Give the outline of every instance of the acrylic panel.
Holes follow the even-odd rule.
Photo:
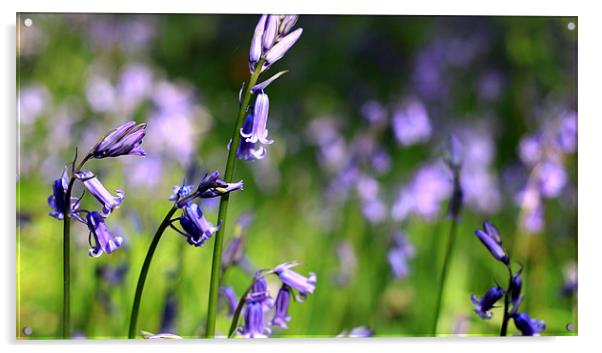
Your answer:
[[[17,333],[17,339],[170,339],[207,337],[256,338],[577,335],[577,17],[385,16],[361,15],[66,14],[22,13],[17,15]]]

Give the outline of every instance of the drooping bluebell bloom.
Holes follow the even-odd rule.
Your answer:
[[[479,239],[486,247],[495,258],[507,265],[509,264],[509,259],[507,255],[501,245],[501,238],[499,234],[495,228],[489,222],[485,221],[484,225],[485,231],[478,229],[474,232]]]
[[[281,39],[269,50],[265,54],[265,62],[263,68],[264,71],[269,68],[273,64],[283,57],[286,53],[296,42],[300,37],[303,31],[302,27],[298,29],[285,36]]]
[[[53,183],[53,194],[49,196],[48,203],[52,210],[49,215],[59,220],[63,220],[64,216],[66,194],[69,182],[67,172],[65,168],[61,177],[57,179]],[[70,206],[72,212],[76,210],[79,206],[80,201],[76,198],[72,197],[70,201],[74,201]]]
[[[546,327],[545,322],[541,320],[532,319],[528,314],[522,312],[514,315],[513,314],[513,318],[516,328],[521,331],[523,336],[539,336],[539,333],[544,331]]]
[[[238,300],[236,296],[236,294],[233,288],[228,286],[222,286],[219,288],[220,300],[227,305],[228,313],[229,315],[233,315],[235,311],[238,304]]]
[[[186,234],[188,243],[198,247],[203,245],[205,241],[209,239],[220,227],[221,223],[215,226],[206,220],[200,207],[196,203],[192,203],[185,206],[183,215],[180,217],[179,221]]]
[[[237,182],[233,183],[229,183],[222,181],[224,180],[219,180],[219,186],[214,187],[206,190],[198,194],[200,198],[212,198],[220,196],[233,191],[242,190],[243,188],[243,181],[241,180]]]
[[[481,318],[486,319],[490,319],[492,315],[490,311],[498,300],[504,296],[505,292],[502,288],[496,285],[488,290],[482,298],[478,299],[474,293],[471,297],[471,301],[475,306],[474,310]]]
[[[237,264],[244,256],[244,238],[241,236],[237,236],[233,238],[224,252],[222,258],[222,267],[223,271],[232,266]]]
[[[166,297],[162,316],[160,332],[166,333],[175,331],[175,325],[178,308],[178,303],[175,291],[171,290],[167,293]]]
[[[192,193],[192,186],[190,185],[178,187],[174,187],[174,194],[171,195],[170,200],[177,200],[176,207],[182,208],[190,204],[194,198],[211,198],[218,197],[235,190],[242,190],[243,186],[242,180],[235,183],[229,183],[221,179],[218,171],[214,171],[210,173],[207,173],[199,184],[196,190]]]
[[[289,287],[285,284],[283,284],[278,293],[275,302],[275,313],[271,323],[272,326],[278,326],[282,328],[287,329],[288,327],[287,322],[291,320],[291,318],[288,314],[288,308],[290,304],[291,296],[291,292]]]
[[[262,307],[265,312],[269,311],[273,306],[273,300],[268,291],[268,287],[267,282],[263,276],[262,277],[258,271],[256,277],[251,290],[248,295],[248,300],[260,303]]]
[[[114,236],[110,233],[102,215],[98,212],[92,211],[87,214],[86,219],[87,225],[96,242],[89,251],[89,255],[96,258],[104,253],[110,254],[119,248],[122,244],[123,238],[119,236]]]
[[[395,278],[404,278],[408,275],[409,271],[408,265],[408,261],[414,254],[414,247],[409,242],[406,235],[401,232],[397,232],[393,237],[394,242],[393,247],[389,250],[387,254],[387,258],[391,268],[393,274]]]
[[[260,142],[261,144],[268,145],[273,143],[273,140],[267,140],[268,133],[267,126],[267,122],[269,111],[269,99],[267,94],[262,92],[257,95],[255,102],[251,132],[247,133],[242,127],[239,134],[245,138],[247,142],[255,143]]]
[[[241,336],[247,338],[267,338],[271,332],[270,328],[264,325],[264,311],[261,303],[253,300],[248,300],[246,304],[244,315],[244,325],[240,327],[238,331]]]
[[[520,276],[522,271],[522,267],[512,276],[510,286],[510,295],[511,303],[512,301],[514,307],[517,307],[520,302],[520,296],[522,288],[523,283],[521,278]]]
[[[243,137],[243,133],[246,135],[250,135],[253,129],[254,122],[254,118],[253,114],[248,114],[243,123],[239,145],[236,154],[237,159],[242,160],[246,160],[250,161],[263,159],[266,154],[266,149],[262,145],[258,143],[248,142],[247,138]]]
[[[121,190],[116,190],[117,196],[113,196],[104,186],[94,174],[90,171],[83,170],[75,174],[76,178],[82,181],[87,190],[103,205],[102,212],[105,216],[109,215],[114,209],[119,207],[124,198],[125,193]]]
[[[130,121],[121,125],[109,133],[98,143],[94,147],[91,153],[93,157],[99,159],[109,157],[116,157],[124,155],[137,155],[144,156],[145,153],[141,146],[145,133],[146,124],[144,123],[136,125],[135,121]]]
[[[316,285],[317,279],[315,273],[310,273],[310,277],[305,277],[291,270],[291,268],[297,266],[299,263],[285,263],[280,265],[279,265],[274,269],[274,273],[278,275],[281,281],[285,284],[293,288],[298,290],[300,294],[304,297],[308,294],[313,294]]]

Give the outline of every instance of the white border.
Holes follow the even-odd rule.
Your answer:
[[[602,178],[600,165],[602,146],[600,135],[602,131],[599,101],[601,79],[600,74],[601,54],[600,13],[595,11],[594,2],[558,1],[537,2],[509,0],[497,2],[458,0],[442,2],[425,1],[401,1],[396,4],[392,1],[374,0],[365,1],[308,0],[296,2],[272,1],[229,1],[225,5],[217,1],[147,0],[134,1],[110,0],[91,2],[62,0],[36,1],[27,0],[13,1],[3,1],[1,7],[3,50],[0,67],[5,84],[1,86],[0,105],[3,109],[1,147],[4,165],[0,193],[3,200],[0,213],[4,256],[0,282],[6,290],[2,291],[2,312],[4,317],[0,322],[4,348],[8,351],[31,352],[40,349],[61,352],[105,352],[107,348],[127,349],[133,351],[156,352],[170,349],[216,352],[260,351],[265,352],[305,352],[309,349],[318,351],[361,352],[376,348],[380,352],[401,352],[454,351],[487,353],[534,349],[549,352],[567,352],[597,345],[601,317],[599,298],[602,287],[600,283],[600,252],[602,239],[597,222],[602,197],[599,185]],[[15,174],[16,141],[15,136],[15,20],[17,12],[124,12],[256,13],[261,12],[355,14],[517,15],[578,16],[579,46],[579,277],[579,337],[541,338],[537,339],[455,338],[433,339],[408,338],[404,339],[336,340],[317,339],[301,340],[238,341],[229,343],[199,341],[161,342],[129,344],[118,341],[60,343],[56,342],[18,342],[14,339],[15,329]]]

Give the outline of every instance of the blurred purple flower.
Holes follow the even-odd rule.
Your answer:
[[[335,276],[335,280],[338,286],[342,286],[346,285],[351,279],[354,275],[356,271],[357,267],[357,259],[352,244],[347,241],[342,241],[337,244],[336,248],[336,252],[339,263],[339,271]]]
[[[365,103],[361,106],[361,112],[363,117],[371,124],[377,124],[382,122],[387,119],[387,112],[385,108],[377,101],[369,101]]]
[[[405,278],[409,274],[408,261],[410,258],[414,256],[414,248],[407,238],[405,234],[401,232],[397,232],[393,237],[393,247],[388,250],[387,258],[393,274],[395,278]]]
[[[165,302],[163,309],[163,312],[161,320],[161,325],[160,332],[166,333],[175,331],[176,320],[178,309],[178,302],[176,294],[173,290],[169,290],[166,295]]]
[[[544,197],[553,198],[559,196],[566,183],[568,178],[564,169],[561,165],[551,160],[547,160],[541,164],[539,171],[539,182],[541,193]]]
[[[18,101],[17,105],[19,116],[19,123],[26,125],[32,125],[42,113],[43,113],[50,101],[50,95],[46,87],[37,84],[35,85],[29,86],[22,89],[18,92]]]
[[[140,64],[130,64],[124,68],[117,86],[118,98],[129,110],[148,97],[150,95],[153,83],[153,76],[150,69]]]
[[[411,99],[404,105],[397,108],[394,112],[392,122],[394,133],[397,140],[402,146],[409,146],[427,141],[430,138],[432,130],[427,110],[421,102],[415,99]]]
[[[541,143],[541,137],[538,135],[528,135],[521,138],[519,145],[519,154],[522,162],[527,165],[533,165],[539,161],[542,157],[543,153],[543,149]]]
[[[103,217],[98,212],[92,211],[87,214],[86,219],[87,225],[96,242],[89,251],[89,255],[92,257],[98,257],[104,253],[110,254],[116,250],[122,245],[123,239],[122,237],[111,235],[105,222]]]
[[[556,143],[560,150],[564,153],[575,153],[577,146],[577,112],[571,111],[563,114],[560,119],[558,128],[559,130],[556,137]]]
[[[233,315],[236,309],[238,304],[238,300],[236,296],[236,294],[233,288],[228,286],[222,286],[219,288],[219,292],[220,296],[219,299],[224,303],[227,305],[228,313],[228,315]]]
[[[371,329],[365,326],[360,326],[352,328],[350,331],[345,330],[338,335],[337,334],[337,338],[347,337],[350,338],[364,338],[371,337],[374,335],[374,331]]]
[[[96,271],[96,275],[101,278],[107,283],[114,286],[119,285],[123,283],[127,275],[129,268],[128,263],[124,262],[116,266],[112,266],[107,264],[101,264],[97,267]]]
[[[97,113],[106,113],[115,107],[116,95],[115,89],[108,80],[99,76],[93,75],[88,81],[86,89],[86,97],[92,110]]]

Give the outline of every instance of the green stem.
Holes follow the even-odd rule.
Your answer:
[[[227,222],[227,215],[229,200],[229,193],[221,197],[218,214],[218,218],[223,223],[215,235],[215,241],[212,262],[207,317],[205,335],[206,338],[212,338],[215,334],[215,329],[220,277],[221,272],[220,265],[221,267],[224,232]],[[256,65],[256,69],[251,75],[249,82],[246,87],[241,103],[236,124],[232,134],[231,143],[228,155],[226,167],[224,173],[224,181],[231,182],[233,177],[236,159],[236,152],[240,144],[239,133],[244,121],[251,95],[251,90],[256,83],[261,73],[261,69],[263,65],[264,59],[262,58]]]
[[[70,318],[70,242],[71,196],[74,183],[76,179],[73,174],[80,171],[84,164],[93,156],[87,155],[80,163],[76,169],[72,170],[72,173],[65,196],[63,215],[63,285],[62,336],[65,339],[70,338],[70,329],[71,325]],[[77,151],[75,159],[77,158]],[[75,163],[74,159],[73,166]]]
[[[145,282],[155,250],[164,232],[171,222],[171,218],[178,208],[174,204],[167,214],[158,228],[152,240],[145,258],[138,280],[130,320],[128,336],[129,340],[135,338],[135,335],[140,304]]]
[[[444,260],[442,267],[441,274],[435,307],[435,312],[432,327],[432,335],[435,336],[437,335],[438,324],[439,320],[446,280],[450,265],[454,246],[455,242],[457,225],[457,217],[453,217],[449,233],[448,241],[445,255]]]
[[[510,265],[507,266],[507,267],[509,275],[509,280],[507,289],[504,298],[504,313],[500,334],[500,336],[505,336],[507,335],[507,331],[508,323],[510,318],[509,311],[509,301],[511,293],[512,278],[513,276],[512,271]]]

